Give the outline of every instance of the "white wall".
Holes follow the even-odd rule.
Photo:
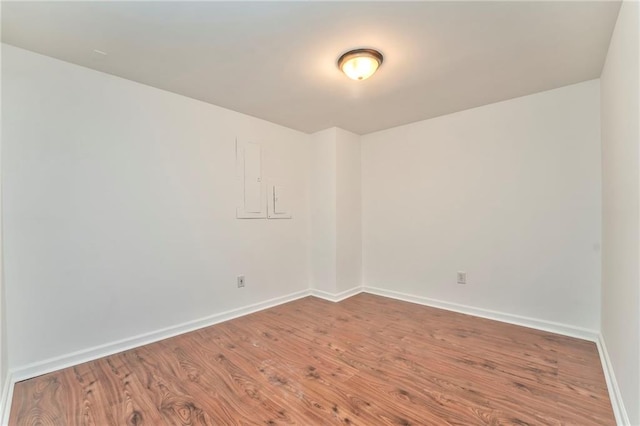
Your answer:
[[[363,281],[366,285],[438,300],[595,330],[599,329],[600,289],[600,169],[599,82],[595,80],[362,136]],[[456,285],[456,271],[467,271],[468,285]]]
[[[310,228],[311,288],[335,295],[361,285],[361,207],[360,136],[342,129],[334,127],[311,135],[310,162]]]
[[[12,107],[3,109],[3,192],[6,291],[8,301],[9,361],[12,368],[228,310],[308,288],[308,135],[224,109],[5,45],[2,52],[3,103]],[[292,193],[293,220],[237,220],[235,216],[235,137],[263,143],[263,177],[285,180]],[[237,274],[246,274],[246,289],[236,289]]]
[[[310,162],[309,178],[310,182],[310,260],[311,267],[310,276],[310,284],[311,288],[331,293],[336,292],[336,206],[336,128],[330,128],[311,135]]]
[[[5,384],[8,378],[8,357],[7,344],[6,311],[5,289],[4,280],[3,255],[2,221],[2,169],[1,164],[2,140],[0,136],[0,419],[2,418],[3,398],[9,396],[4,394]],[[2,98],[1,83],[0,85],[0,111],[2,111],[1,102]],[[2,65],[2,56],[0,53],[0,70]],[[2,117],[0,117],[0,128],[2,128]]]
[[[639,55],[640,8],[638,2],[624,1],[621,7],[601,78],[602,145],[603,167],[603,246],[602,297],[602,333],[631,425],[640,425],[640,185],[640,140],[639,117],[640,76]]]
[[[336,229],[337,242],[336,246],[337,268],[337,293],[345,291],[361,285],[362,260],[361,219],[361,159],[360,136],[342,129],[337,128],[336,133],[336,213],[337,218]]]

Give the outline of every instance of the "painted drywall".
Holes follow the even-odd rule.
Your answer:
[[[363,285],[443,301],[595,330],[599,329],[600,291],[601,184],[600,171],[599,82],[595,80],[362,136]],[[456,271],[467,272],[467,285],[456,284]]]
[[[311,135],[310,162],[310,260],[311,264],[310,285],[312,289],[321,291],[320,295],[330,297],[361,286],[361,207],[360,136],[342,129],[333,127]]]
[[[311,135],[309,164],[310,196],[310,262],[311,266],[310,277],[310,288],[330,293],[336,293],[336,156],[336,128],[330,128]]]
[[[361,159],[360,136],[339,128],[336,131],[336,260],[337,275],[336,280],[336,289],[338,293],[349,290],[361,285],[362,259],[361,249],[362,245],[361,236],[361,169],[360,165]]]
[[[2,155],[2,141],[0,136],[0,419],[2,418],[3,398],[9,396],[4,394],[5,385],[7,380],[8,370],[7,332],[6,323],[6,305],[4,279],[3,257],[2,218],[2,163],[1,159]],[[0,83],[0,111],[2,111],[1,103],[2,97],[2,86]],[[2,56],[0,53],[0,69],[2,69]],[[2,120],[0,116],[0,129],[2,126]]]
[[[133,336],[299,291],[308,289],[308,201],[309,135],[184,97],[5,45],[2,49],[2,102],[12,107],[2,109],[2,154],[5,268],[9,358],[11,368]],[[261,143],[263,150],[263,177],[286,182],[291,196],[292,220],[236,220],[235,138]],[[246,288],[236,289],[236,275],[246,275]]]
[[[629,420],[634,425],[640,425],[640,190],[640,140],[639,117],[640,78],[639,55],[640,8],[638,2],[624,1],[621,7],[601,78],[603,205],[602,337],[605,341],[617,384],[620,390]]]

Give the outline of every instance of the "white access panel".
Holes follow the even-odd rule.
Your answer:
[[[288,200],[285,186],[277,186],[273,185],[274,207],[274,214],[283,214],[288,213],[289,209],[288,204]]]
[[[261,179],[261,151],[260,146],[254,143],[246,143],[244,150],[244,209],[246,213],[260,213],[262,210],[262,203],[261,190],[262,186]]]
[[[243,219],[255,219],[266,218],[267,214],[267,205],[265,198],[265,189],[262,179],[262,156],[260,144],[251,142],[243,142],[237,141],[236,146],[236,164],[238,188],[238,206],[236,212],[236,217]]]
[[[286,187],[282,185],[270,184],[268,192],[268,219],[291,219],[291,213],[289,203],[289,196]]]

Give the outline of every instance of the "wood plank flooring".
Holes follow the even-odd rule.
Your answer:
[[[615,425],[614,419],[596,346],[591,342],[361,293],[337,304],[309,297],[214,326],[15,384],[9,425],[232,425],[275,424],[321,425],[485,425],[506,424],[529,425]]]

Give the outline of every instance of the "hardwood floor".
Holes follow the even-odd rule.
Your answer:
[[[9,425],[171,425],[288,424],[311,425],[339,424],[358,425],[479,425],[490,424],[611,425],[615,423],[595,343],[361,293],[337,304],[310,297],[170,339],[18,383],[15,388]]]

